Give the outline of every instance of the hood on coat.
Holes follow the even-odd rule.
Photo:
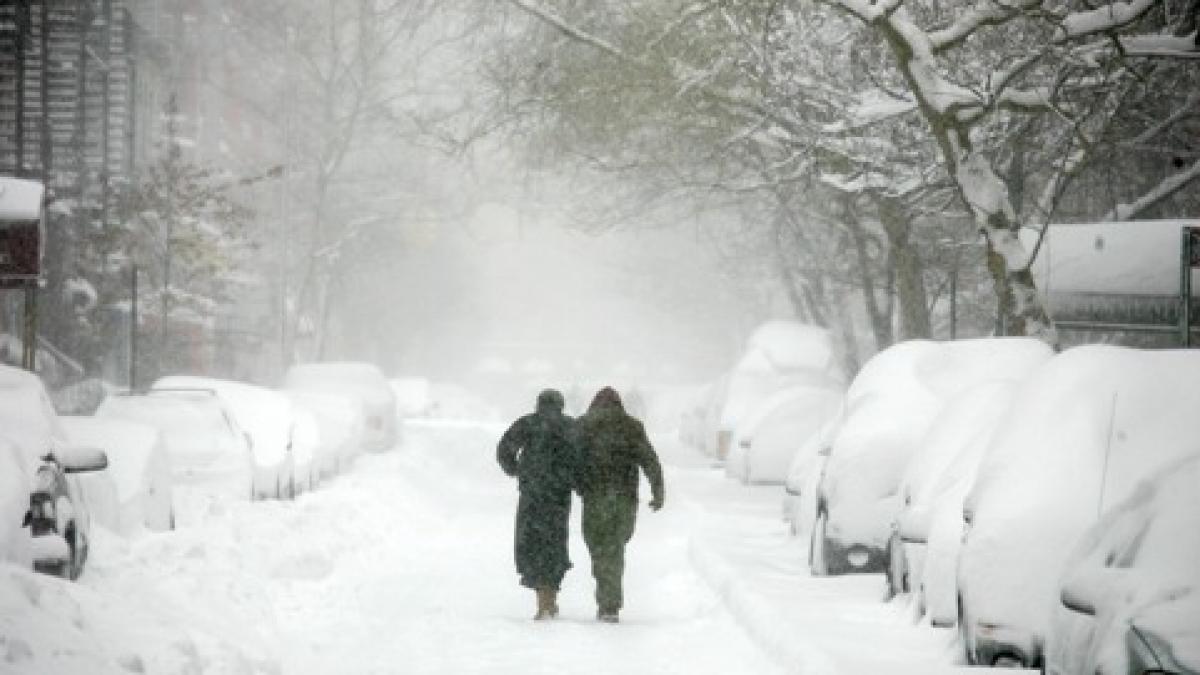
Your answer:
[[[597,392],[588,409],[588,413],[595,413],[605,411],[618,411],[623,413],[624,409],[619,395],[617,391],[611,387],[607,386]]]
[[[537,412],[543,414],[561,414],[564,407],[564,397],[559,391],[552,389],[545,389],[537,396]]]

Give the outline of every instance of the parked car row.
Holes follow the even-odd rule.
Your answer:
[[[1106,346],[1077,347],[1058,354],[1036,341],[1019,337],[948,342],[912,341],[896,345],[870,359],[834,406],[818,400],[786,406],[786,388],[758,403],[734,436],[756,442],[754,423],[766,423],[778,436],[772,443],[792,449],[784,481],[783,514],[793,534],[808,539],[812,574],[883,573],[889,594],[910,594],[915,612],[934,626],[957,627],[964,660],[970,664],[1039,667],[1050,673],[1200,673],[1200,445],[1200,352],[1152,351]],[[727,473],[745,476],[740,441],[725,461]]]
[[[680,429],[680,438],[726,465],[729,474],[745,482],[783,483],[794,449],[787,439],[798,435],[802,437],[816,430],[839,403],[844,386],[837,367],[830,335],[824,329],[788,321],[771,321],[761,326],[752,334],[740,359],[728,373],[706,388],[683,414]]]
[[[182,487],[216,497],[239,499],[290,498],[312,489],[339,472],[362,450],[379,451],[392,447],[397,439],[396,401],[389,383],[373,365],[357,363],[320,363],[294,366],[280,389],[200,376],[167,376],[156,381],[145,391],[107,395],[91,416],[58,416],[41,382],[34,374],[0,365],[0,532],[0,558],[71,578],[79,576],[86,560],[92,519],[117,533],[172,529],[175,525],[175,492]]]

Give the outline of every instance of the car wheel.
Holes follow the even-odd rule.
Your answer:
[[[828,571],[826,526],[828,518],[826,512],[820,512],[813,529],[810,547],[809,558],[810,571],[813,576],[828,576]]]

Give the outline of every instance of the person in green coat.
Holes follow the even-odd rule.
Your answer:
[[[536,412],[520,417],[505,431],[497,446],[497,460],[504,473],[517,478],[520,493],[514,531],[514,548],[516,568],[522,585],[535,590],[537,597],[537,621],[558,616],[557,594],[566,571],[572,567],[568,550],[568,525],[573,491],[578,477],[578,457],[572,430],[573,420],[563,414],[564,399],[560,392],[548,389],[538,394]]]
[[[623,604],[623,577],[626,546],[634,533],[638,504],[639,469],[644,472],[651,486],[652,496],[649,506],[652,511],[658,511],[663,506],[664,490],[661,465],[641,422],[626,413],[617,392],[608,386],[597,393],[588,410],[576,423],[580,458],[580,491],[583,501],[583,532],[592,560],[592,570],[596,583],[597,619],[615,624]]]

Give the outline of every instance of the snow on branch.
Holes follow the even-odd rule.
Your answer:
[[[1200,34],[1194,32],[1190,35],[1183,36],[1155,35],[1129,36],[1120,38],[1120,42],[1125,55],[1134,57],[1183,58],[1200,58]]]
[[[1161,4],[1161,0],[1134,0],[1130,2],[1114,2],[1103,7],[1069,14],[1062,20],[1060,32],[1055,38],[1057,43],[1115,31],[1134,23],[1156,6]]]
[[[929,37],[933,53],[938,54],[953,48],[960,44],[981,28],[1006,23],[1024,10],[1035,8],[1042,4],[1042,0],[1017,0],[1011,5],[993,0],[986,0],[984,7],[974,7],[945,28],[929,32]]]
[[[909,97],[899,98],[878,89],[863,92],[857,96],[858,101],[853,104],[846,113],[846,119],[827,124],[822,129],[823,133],[836,134],[859,129],[904,115],[915,110],[917,103]]]
[[[628,59],[627,55],[622,51],[603,39],[572,25],[565,20],[525,0],[508,0],[512,5],[557,29],[565,35],[571,38],[590,45],[601,51],[623,60]]]
[[[1149,208],[1179,191],[1192,181],[1200,179],[1200,160],[1196,161],[1193,165],[1166,178],[1145,194],[1131,203],[1125,204],[1119,204],[1102,219],[1106,221],[1121,221],[1133,219]]]

